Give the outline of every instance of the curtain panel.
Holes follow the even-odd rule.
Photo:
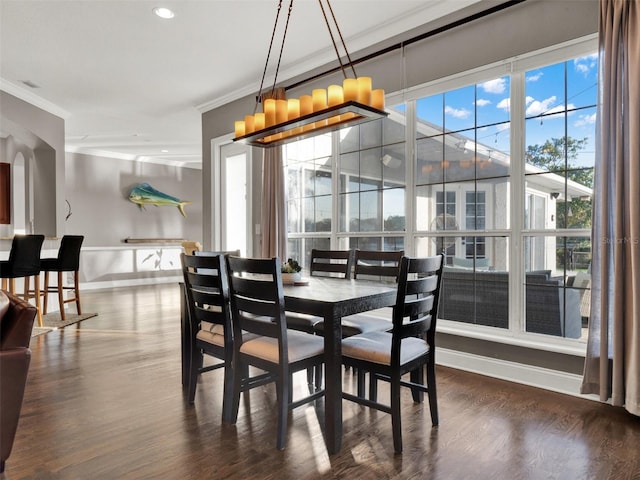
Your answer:
[[[282,149],[281,147],[264,148],[263,163],[263,175],[261,217],[261,229],[262,233],[261,256],[265,258],[278,257],[281,262],[286,261],[287,257],[287,211]]]
[[[599,46],[600,74],[599,84],[598,135],[596,146],[595,185],[593,223],[592,295],[591,312],[582,393],[598,394],[602,401],[610,400],[614,406],[623,406],[634,415],[640,415],[640,12],[640,0],[600,0]]]

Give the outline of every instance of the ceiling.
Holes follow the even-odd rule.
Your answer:
[[[0,0],[0,89],[65,118],[65,147],[67,151],[197,167],[201,164],[201,113],[258,91],[277,10],[277,0],[182,0],[178,1],[118,0]],[[347,46],[352,53],[475,3],[480,0],[334,0],[332,6]],[[332,61],[336,58],[319,6],[315,0],[298,0],[293,7],[278,78],[281,82]],[[156,5],[174,9],[175,17],[170,20],[161,19],[151,12]],[[276,38],[267,76],[271,83],[282,36]],[[284,0],[280,16],[279,33],[284,25],[289,2]]]

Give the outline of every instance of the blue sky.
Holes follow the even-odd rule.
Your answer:
[[[539,117],[527,120],[525,136],[527,145],[542,144],[546,139],[565,136],[565,108],[568,113],[566,120],[566,129],[568,136],[580,139],[589,138],[584,152],[572,163],[587,167],[593,166],[597,89],[597,53],[565,62],[526,71],[525,103],[526,117]],[[509,153],[510,78],[506,76],[488,81],[459,89],[419,100],[417,106],[419,117],[438,125],[444,125],[447,130],[458,130],[472,129],[478,124],[478,141],[490,147]],[[472,138],[474,134],[472,130],[465,133]],[[539,118],[540,115],[552,114],[556,114]]]

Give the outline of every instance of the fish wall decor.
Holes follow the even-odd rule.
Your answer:
[[[177,198],[164,193],[157,190],[147,183],[142,183],[133,187],[129,196],[129,200],[134,203],[138,204],[140,209],[144,209],[144,205],[167,206],[176,206],[184,217],[186,217],[184,206],[193,203],[189,201],[182,201]]]

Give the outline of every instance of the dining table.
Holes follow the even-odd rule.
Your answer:
[[[397,284],[388,282],[342,279],[330,277],[317,277],[313,276],[295,284],[284,285],[285,310],[322,317],[324,321],[325,384],[325,440],[328,453],[332,454],[340,452],[342,440],[342,375],[341,344],[342,336],[341,319],[347,316],[394,305],[397,293]]]

